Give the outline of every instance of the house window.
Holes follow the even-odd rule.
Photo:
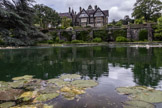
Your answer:
[[[87,18],[81,18],[81,23],[86,23],[87,22]]]
[[[94,21],[94,19],[92,18],[90,18],[90,22],[93,23]]]
[[[101,17],[96,17],[95,22],[100,22],[98,23],[103,22],[103,18]]]

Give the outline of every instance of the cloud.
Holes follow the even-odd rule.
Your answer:
[[[105,10],[109,10],[110,14],[109,21],[112,21],[113,19],[118,20],[124,18],[125,15],[127,15],[131,16],[132,11],[134,3],[137,1],[135,0],[36,0],[37,3],[46,5],[54,9],[58,12],[68,12],[68,7],[72,7],[74,10],[78,12],[80,6],[86,9],[87,9],[88,5],[92,4],[91,5],[93,6],[98,5],[101,9]]]

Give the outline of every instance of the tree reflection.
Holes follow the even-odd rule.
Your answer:
[[[162,52],[161,48],[152,48],[148,49],[144,48],[119,47],[98,46],[93,47],[70,47],[40,48],[42,49],[37,48],[16,50],[0,50],[0,79],[5,81],[9,81],[13,77],[20,76],[28,74],[29,75],[33,75],[37,78],[47,79],[57,77],[64,73],[69,74],[80,73],[85,79],[87,75],[89,78],[98,80],[99,77],[104,76],[109,76],[109,70],[111,67],[107,64],[111,64],[115,67],[118,66],[123,67],[126,69],[131,68],[134,75],[134,82],[140,85],[151,86],[157,86],[159,82],[162,78],[160,67],[162,67]]]

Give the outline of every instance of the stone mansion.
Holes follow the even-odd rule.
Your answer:
[[[79,13],[74,12],[74,10],[69,7],[69,12],[65,13],[59,13],[59,15],[61,18],[66,17],[71,19],[72,21],[72,25],[75,26],[80,26],[84,27],[88,26],[95,27],[103,27],[103,26],[108,24],[109,11],[107,10],[101,10],[97,5],[93,8],[90,4],[87,10],[83,8],[83,10],[80,6],[80,10]]]

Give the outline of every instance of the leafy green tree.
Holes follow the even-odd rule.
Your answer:
[[[162,18],[161,16],[158,20],[157,30],[156,28],[155,33],[154,35],[156,39],[156,40],[160,40],[161,42],[162,38]]]
[[[62,28],[67,28],[71,26],[72,22],[72,20],[66,17],[63,17],[61,21],[61,24]]]
[[[140,19],[140,18],[144,17],[144,19],[146,22],[150,20],[156,20],[157,17],[160,16],[160,12],[162,9],[162,2],[159,0],[137,0],[135,4],[134,3],[134,7],[133,11],[134,11],[132,14],[133,17],[135,17],[135,19]]]
[[[46,36],[42,33],[37,30],[33,24],[33,16],[34,10],[32,6],[32,5],[34,1],[32,0],[1,0],[0,3],[0,31],[1,37],[4,42],[9,45],[33,45],[35,42],[46,38]]]
[[[34,6],[35,12],[34,24],[38,24],[41,28],[48,28],[50,24],[51,27],[55,27],[58,26],[59,22],[60,24],[60,18],[57,12],[51,8],[47,6],[45,6],[42,4],[38,4]]]

